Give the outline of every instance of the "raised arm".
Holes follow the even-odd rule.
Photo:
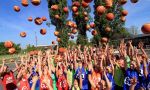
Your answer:
[[[112,57],[110,56],[109,55],[109,60],[112,70],[112,74],[114,77],[114,65],[112,61]]]
[[[41,51],[39,51],[38,54],[38,71],[41,78],[42,73],[41,66]]]
[[[111,90],[112,86],[112,84],[109,80],[106,74],[105,69],[104,72],[104,77],[106,81],[107,86],[107,90]]]
[[[31,90],[36,90],[36,83],[38,79],[38,76],[34,76],[32,79],[33,84],[32,85]]]
[[[4,68],[5,60],[3,58],[3,62],[2,65],[0,69],[0,75],[2,73]]]
[[[130,40],[129,42],[128,40],[129,48],[128,46],[129,50],[128,53],[129,51],[129,56],[132,57],[133,57],[134,53],[134,49],[132,44],[132,40]]]
[[[135,87],[137,83],[137,79],[136,78],[132,78],[131,81],[131,87],[130,85],[129,90],[135,90]]]
[[[140,62],[138,58],[138,49],[136,47],[135,51],[135,55],[137,64],[137,70],[140,71]]]
[[[138,45],[143,54],[147,59],[148,57],[148,56],[143,47],[144,43],[143,45],[143,42],[140,42]],[[148,62],[148,61],[147,60],[147,62]]]
[[[147,64],[146,59],[148,58],[145,57],[143,61],[143,69],[144,75],[147,79],[148,73]]]
[[[16,61],[14,62],[16,67],[17,68],[13,69],[13,72],[17,71],[19,68],[19,67]]]
[[[52,57],[49,51],[47,51],[46,54],[48,59],[47,60],[48,64],[49,74],[51,75],[52,70],[52,66],[50,62],[52,59]]]

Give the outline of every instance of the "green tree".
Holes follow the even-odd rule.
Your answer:
[[[28,52],[33,51],[37,49],[34,45],[29,45],[31,44],[27,45],[25,50],[24,51]]]
[[[106,3],[104,1],[106,0],[94,0],[94,15],[95,15],[94,17],[95,21],[94,21],[96,25],[95,29],[97,30],[98,34],[98,35],[93,38],[96,40],[94,40],[96,44],[100,44],[98,43],[101,37],[109,37],[107,38],[112,39],[112,35],[113,36],[117,33],[121,33],[120,29],[121,30],[122,30],[124,26],[124,21],[123,23],[120,19],[121,15],[122,17],[121,13],[122,9],[123,11],[123,6],[119,4],[120,0],[113,0],[113,4],[111,8],[107,8],[105,13],[104,13],[101,15],[99,15],[97,11],[97,7],[100,5],[102,6],[106,6]],[[106,19],[106,14],[109,13],[113,13],[115,17],[112,21],[110,21]],[[112,31],[110,32],[106,32],[105,29],[107,26],[111,28]]]
[[[68,46],[68,42],[69,38],[68,33],[71,32],[70,27],[69,27],[66,25],[68,16],[68,13],[66,12],[64,12],[63,8],[66,7],[67,7],[67,0],[48,0],[49,15],[51,20],[51,23],[56,27],[56,31],[60,32],[59,33],[58,39],[59,37],[61,40],[62,41],[58,42],[59,46],[62,47],[66,47]],[[54,5],[58,6],[58,9],[57,10],[53,10],[51,7]],[[57,15],[57,19],[56,17]]]
[[[9,54],[8,50],[9,49],[4,47],[4,42],[0,42],[0,55],[4,55]],[[16,50],[15,54],[16,53],[20,53],[21,51],[21,49],[20,44],[15,44],[15,42],[13,46]]]
[[[138,27],[134,26],[130,26],[132,27],[127,28],[127,31],[132,35],[137,35],[138,33]]]
[[[90,21],[88,21],[92,19],[91,18],[89,14],[91,10],[90,6],[88,5],[87,7],[83,7],[82,5],[82,1],[84,0],[72,0],[72,3],[77,2],[81,5],[77,6],[75,5],[71,6],[74,7],[74,6],[78,8],[78,10],[79,11],[75,12],[72,13],[73,19],[76,23],[77,25],[78,33],[77,42],[76,40],[77,44],[84,45],[86,45],[88,42],[86,31],[88,30],[86,30],[87,28],[86,29],[87,23],[88,25]],[[84,19],[86,18],[90,19],[88,20]],[[87,15],[83,14],[86,13],[87,13]],[[75,14],[78,13],[78,15]]]

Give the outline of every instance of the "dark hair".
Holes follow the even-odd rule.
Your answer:
[[[98,65],[94,65],[93,68],[95,72],[100,72],[100,67]]]
[[[120,59],[119,55],[115,55],[117,61],[118,60]]]
[[[13,83],[10,83],[6,85],[6,89],[9,90],[14,90],[18,87]]]

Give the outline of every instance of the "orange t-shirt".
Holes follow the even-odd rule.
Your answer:
[[[26,76],[22,78],[20,82],[20,85],[19,90],[30,90],[30,86],[29,85],[27,76]]]
[[[97,89],[97,85],[98,85],[101,79],[100,74],[95,72],[92,72],[92,77],[91,78],[94,83],[96,86],[96,88],[92,88],[92,90],[93,90]]]
[[[40,90],[49,90],[48,86],[44,83],[43,84],[44,76],[43,74],[40,79]],[[52,80],[49,74],[48,73],[48,78],[50,81],[51,86],[53,86]]]
[[[16,84],[16,80],[14,76],[12,71],[10,72],[5,74],[2,80],[2,85],[3,83],[4,90],[8,90],[6,88],[6,85],[11,83],[13,85],[17,87]]]

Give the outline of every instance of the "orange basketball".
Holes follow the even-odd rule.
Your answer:
[[[20,10],[20,7],[18,6],[14,6],[14,10],[17,12],[21,11]]]
[[[7,48],[12,48],[13,46],[13,42],[11,41],[6,41],[5,43],[4,41],[4,46]]]
[[[70,27],[74,26],[74,23],[71,21],[67,21],[66,25],[70,26]]]
[[[100,15],[102,15],[104,12],[105,14],[106,8],[103,6],[98,6],[96,9],[97,13]]]
[[[43,35],[47,34],[45,33],[47,32],[45,28],[42,28],[40,31],[41,34]]]
[[[14,54],[16,50],[14,49],[16,48],[9,48],[8,52],[11,54]]]
[[[87,3],[93,2],[92,1],[92,0],[83,0]]]
[[[80,3],[78,1],[74,1],[72,5],[78,7],[80,6]]]
[[[40,17],[38,17],[34,19],[35,24],[40,25],[44,22],[43,21]]]
[[[77,32],[77,29],[73,29],[72,32],[74,34],[78,33]]]
[[[62,53],[66,52],[66,48],[60,47],[59,50],[60,53]]]
[[[85,8],[89,6],[89,3],[86,2],[82,0],[82,7],[84,7]]]
[[[59,9],[58,5],[52,5],[51,8],[53,10],[58,10]]]
[[[84,20],[87,21],[90,19],[87,17],[85,17]]]
[[[59,38],[57,38],[57,42],[61,42],[61,39]]]
[[[78,10],[79,9],[75,6],[73,6],[72,9],[73,12],[77,12]]]
[[[140,0],[129,0],[133,3],[136,3]]]
[[[145,34],[150,34],[150,23],[148,23],[144,24],[141,28],[142,32]]]
[[[28,6],[28,0],[22,0],[21,4],[26,7]]]
[[[83,13],[84,16],[88,16],[88,14],[85,10]]]
[[[97,35],[97,31],[95,30],[93,30],[92,33],[93,36]]]
[[[41,0],[32,0],[31,3],[36,6],[38,6],[41,2]]]
[[[31,21],[33,20],[32,17],[28,17],[28,21],[32,22]]]
[[[89,30],[91,28],[89,24],[86,25],[86,30]]]
[[[60,17],[57,13],[54,17],[57,19],[60,19]]]
[[[128,15],[128,11],[127,10],[123,10],[122,13],[123,16],[127,16]]]
[[[68,13],[69,9],[68,11],[68,7],[64,7],[63,10],[65,13]]]
[[[26,37],[26,32],[21,32],[20,35],[22,37]]]
[[[42,18],[43,21],[47,21],[47,19],[44,15]]]
[[[90,27],[93,28],[95,27],[95,23],[93,21],[91,24],[90,22]]]
[[[121,16],[120,19],[122,22],[125,22],[126,20],[125,16]]]
[[[120,4],[122,5],[127,3],[127,0],[120,0]]]
[[[111,28],[110,27],[106,27],[105,30],[106,32],[110,32],[111,30]]]
[[[106,8],[108,8],[112,7],[113,3],[113,0],[105,0]]]
[[[106,15],[106,19],[110,21],[112,21],[115,17],[113,13],[109,13]]]
[[[58,36],[59,34],[58,30],[57,32],[56,30],[54,33],[55,36]]]

